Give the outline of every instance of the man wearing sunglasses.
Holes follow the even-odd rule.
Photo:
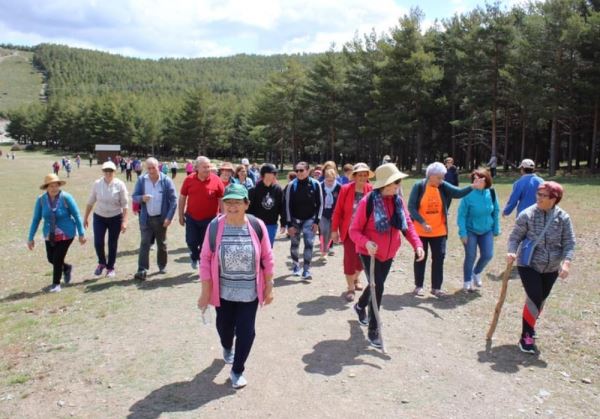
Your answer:
[[[309,177],[309,165],[305,162],[300,162],[295,165],[296,179],[292,180],[286,189],[284,201],[286,220],[286,224],[291,240],[290,252],[292,260],[292,271],[295,276],[302,276],[302,279],[311,279],[310,265],[312,260],[313,247],[314,239],[322,213],[321,188],[319,182]],[[299,262],[300,235],[304,236],[303,264],[302,271]]]

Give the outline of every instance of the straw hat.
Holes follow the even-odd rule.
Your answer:
[[[43,183],[40,187],[40,189],[45,190],[48,186],[49,184],[54,183],[59,183],[60,186],[66,184],[66,181],[62,180],[55,174],[49,174],[45,176]]]
[[[361,162],[354,164],[352,171],[352,175],[353,175],[359,172],[368,172],[368,178],[370,179],[374,177],[375,173],[371,171],[369,167],[366,163]]]
[[[398,180],[408,177],[408,175],[402,172],[400,172],[394,163],[387,163],[378,167],[375,172],[376,180],[373,186],[374,189],[378,189],[393,183]]]
[[[232,163],[228,162],[222,162],[219,167],[219,170],[229,170],[233,172],[234,170]]]

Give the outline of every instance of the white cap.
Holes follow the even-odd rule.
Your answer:
[[[243,158],[241,161],[241,164],[244,165],[249,165],[250,163],[248,159],[247,158]]]
[[[102,170],[109,170],[116,171],[116,167],[114,163],[112,161],[108,161],[102,164]]]
[[[519,167],[520,168],[533,169],[535,168],[535,164],[533,160],[529,159],[523,159]]]

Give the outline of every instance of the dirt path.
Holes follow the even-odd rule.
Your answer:
[[[121,243],[118,265],[119,275],[114,281],[93,278],[93,247],[73,247],[70,258],[77,261],[75,284],[56,296],[37,291],[48,281],[48,267],[39,263],[42,253],[25,255],[27,291],[4,281],[0,301],[16,315],[39,326],[21,341],[4,346],[12,371],[29,375],[29,380],[0,390],[0,417],[156,418],[161,417],[383,417],[577,417],[586,418],[598,416],[599,394],[597,364],[572,365],[545,320],[541,319],[540,357],[523,354],[516,349],[522,292],[518,281],[511,281],[507,303],[492,346],[486,348],[484,336],[500,285],[496,276],[502,269],[502,260],[493,261],[482,294],[463,295],[460,291],[444,300],[412,297],[410,253],[404,245],[387,280],[382,312],[389,355],[369,347],[351,306],[342,300],[341,251],[324,265],[315,263],[313,280],[304,282],[288,275],[289,242],[280,239],[276,244],[276,291],[274,304],[259,310],[256,341],[245,371],[250,385],[238,392],[231,389],[214,324],[203,325],[195,306],[200,287],[188,263],[182,228],[174,226],[169,233],[169,273],[165,276],[152,275],[142,286],[133,281],[138,235],[135,219]],[[462,252],[453,242],[449,248],[445,287],[451,292],[459,290]],[[81,168],[81,195],[96,172]],[[557,302],[569,292],[565,287],[555,290]],[[547,310],[557,313],[560,309],[550,300]],[[583,371],[593,384],[582,383]],[[9,261],[3,258],[4,273]],[[71,179],[73,189],[79,180]],[[597,359],[598,347],[591,358]]]

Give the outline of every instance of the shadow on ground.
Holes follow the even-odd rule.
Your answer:
[[[299,315],[308,316],[316,316],[325,314],[328,311],[343,311],[349,309],[350,307],[341,296],[321,296],[315,300],[302,302],[297,305]]]
[[[143,399],[136,402],[129,408],[130,414],[126,417],[129,419],[151,419],[158,418],[169,412],[186,412],[193,411],[214,400],[234,394],[236,390],[232,389],[230,383],[217,384],[213,381],[225,365],[223,360],[215,359],[209,367],[199,373],[190,381],[185,381],[168,384],[158,389],[153,391]]]
[[[327,340],[317,343],[313,348],[313,352],[303,355],[302,360],[306,365],[304,370],[309,373],[330,376],[338,374],[342,371],[344,367],[351,366],[366,365],[374,368],[381,369],[379,365],[365,361],[359,357],[365,355],[373,356],[383,360],[389,360],[390,356],[383,354],[381,351],[371,348],[361,328],[357,321],[348,321],[350,328],[350,335],[348,339],[344,340],[339,339]]]
[[[20,292],[4,297],[0,299],[0,303],[14,301],[29,299],[37,297],[42,295],[47,294],[51,287],[50,285],[45,287],[38,291],[32,292]],[[64,284],[60,284],[63,289],[67,289],[72,287],[87,286],[96,282],[100,279],[96,278],[92,279],[85,280],[81,282],[73,282],[68,285]]]
[[[497,274],[491,273],[493,272],[488,272],[486,275],[487,279],[493,281],[502,281],[505,271],[502,271]],[[517,267],[513,265],[510,273],[509,278],[511,280],[520,279],[518,272]]]
[[[171,287],[193,282],[197,279],[197,274],[193,272],[186,273],[173,277],[166,277],[159,279],[153,279],[160,274],[156,273],[148,275],[146,281],[141,281],[133,279],[104,282],[94,284],[86,287],[85,292],[99,292],[114,287],[118,287],[137,286],[138,289],[143,290],[151,290],[164,287]]]
[[[491,341],[487,341],[485,349],[478,352],[478,361],[481,363],[486,363],[490,364],[490,368],[495,371],[503,373],[516,373],[522,368],[536,367],[539,368],[547,368],[547,363],[543,360],[539,359],[539,354],[528,354],[521,352],[516,344],[512,345],[504,345],[492,347]]]
[[[449,294],[445,297],[439,298],[433,296],[421,297],[416,296],[411,292],[399,295],[384,295],[382,302],[383,309],[391,311],[400,311],[407,307],[419,309],[426,311],[436,318],[442,319],[442,316],[434,309],[445,310],[453,309],[460,306],[467,304],[481,297],[481,294],[477,292],[465,293],[461,290],[457,290],[454,294]]]

